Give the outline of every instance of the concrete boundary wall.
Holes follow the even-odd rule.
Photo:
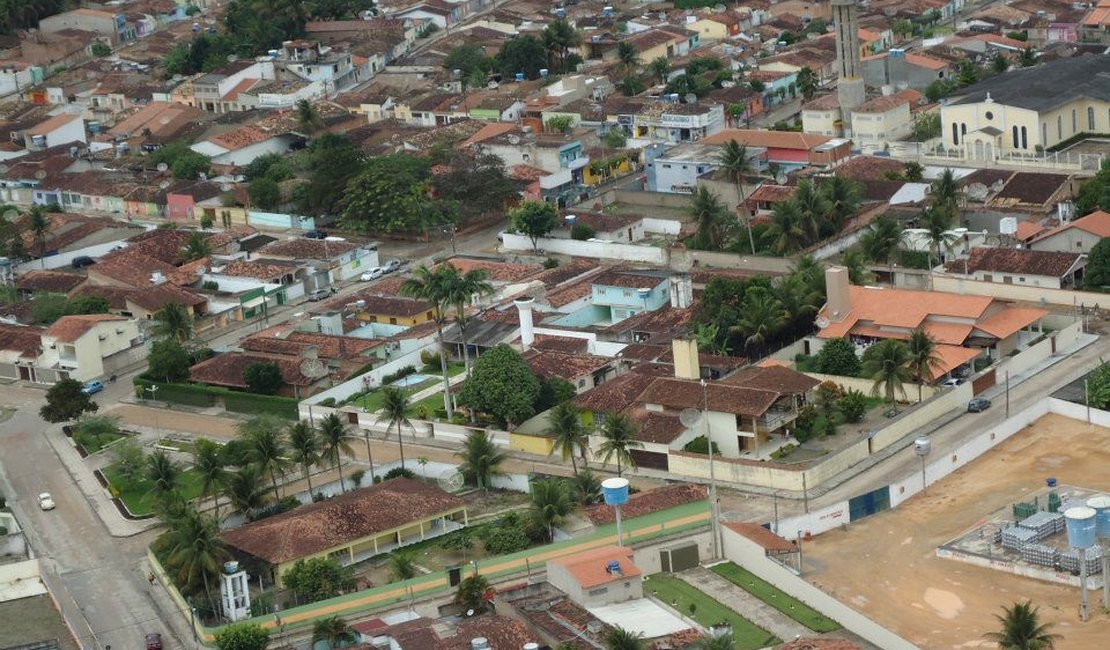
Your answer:
[[[1069,307],[1087,306],[1091,307],[1097,304],[1104,308],[1110,304],[1110,298],[1107,294],[1079,291],[977,281],[941,274],[933,274],[932,279],[932,290],[961,294],[988,296],[1003,299]]]
[[[779,589],[837,622],[850,631],[883,650],[920,650],[917,646],[884,627],[809,583],[786,568],[767,558],[764,548],[725,526],[722,530],[724,556]]]
[[[913,432],[952,411],[966,408],[966,404],[973,397],[972,382],[966,382],[949,391],[940,393],[931,400],[922,403],[893,420],[886,426],[876,432],[872,440],[872,452],[878,451],[896,443]],[[913,387],[907,387],[906,391],[908,396]]]
[[[537,240],[537,248],[548,253],[556,253],[582,257],[640,262],[664,265],[668,264],[670,256],[667,249],[654,246],[593,241],[583,241],[542,237]],[[526,251],[530,253],[533,249],[531,239],[524,235],[505,233],[502,237],[503,248],[512,251]]]
[[[871,394],[874,382],[868,379],[824,374],[812,372],[806,372],[805,374],[821,382],[830,381],[841,385],[846,389],[855,389],[867,395]],[[923,385],[921,389],[922,401],[927,401],[942,390],[929,385]],[[908,399],[916,401],[918,388],[917,383],[904,385]]]

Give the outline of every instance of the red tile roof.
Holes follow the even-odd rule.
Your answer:
[[[756,523],[726,522],[724,526],[755,542],[768,551],[775,552],[797,552],[797,548],[794,544],[776,534],[770,530]]]
[[[1079,253],[1053,252],[1022,249],[977,247],[972,249],[965,265],[965,260],[957,260],[946,264],[946,271],[953,273],[974,273],[978,271],[986,271],[1010,273],[1021,275],[1036,275],[1060,278],[1073,269],[1083,256]]]
[[[98,323],[114,321],[127,321],[125,317],[109,314],[92,314],[88,315],[71,315],[63,316],[46,330],[45,335],[56,338],[60,342],[72,343],[95,327]]]
[[[590,589],[601,585],[641,576],[642,572],[633,562],[633,552],[631,548],[616,546],[601,547],[548,560],[548,564],[562,567],[583,589]],[[618,562],[620,569],[618,573],[611,573],[608,569],[609,562]]]
[[[0,324],[0,350],[18,352],[23,358],[37,358],[41,347],[41,335],[46,331],[42,328],[3,324]]]
[[[615,362],[607,357],[567,354],[557,352],[533,349],[524,355],[524,359],[534,373],[542,378],[549,379],[553,377],[558,377],[573,383],[579,379],[610,366]]]
[[[281,371],[283,381],[287,384],[297,386],[311,386],[316,380],[304,376],[300,370],[303,359],[282,356],[254,353],[227,352],[196,364],[190,368],[190,378],[196,382],[235,388],[248,388],[243,378],[244,371],[252,364],[263,362],[274,362]]]
[[[188,307],[195,307],[207,303],[207,298],[186,289],[167,283],[137,290],[130,294],[127,299],[146,310],[153,312],[158,310],[165,304],[174,303]]]
[[[311,239],[303,237],[298,237],[269,243],[258,251],[258,254],[264,256],[269,255],[294,259],[323,260],[336,258],[357,248],[357,244],[347,241],[335,241]]]
[[[657,378],[639,397],[639,401],[646,404],[656,404],[672,410],[682,410],[688,408],[701,408],[706,398],[711,411],[756,417],[763,415],[781,396],[780,392],[725,384],[721,382],[707,382],[704,397],[700,382],[673,378]]]
[[[692,484],[672,484],[649,491],[631,495],[627,504],[621,507],[622,519],[627,520],[661,511],[688,503],[707,499],[707,493],[704,487]],[[616,521],[613,508],[604,504],[598,504],[585,509],[584,514],[595,525],[603,525]]]
[[[61,293],[67,293],[85,281],[84,277],[76,274],[49,270],[32,270],[18,277],[15,288],[26,291],[37,291]]]
[[[358,489],[327,500],[311,504],[228,531],[222,535],[228,545],[271,564],[280,564],[342,547],[357,540],[393,530],[413,522],[465,508],[465,501],[430,484],[415,479],[395,478],[367,488]]]

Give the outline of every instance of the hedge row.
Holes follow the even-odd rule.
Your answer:
[[[210,407],[222,401],[226,411],[253,415],[260,414],[271,414],[288,419],[298,419],[297,401],[291,398],[235,391],[225,388],[205,385],[155,382],[143,377],[136,377],[133,381],[138,397],[149,398],[151,393],[145,389],[150,386],[158,386],[154,397],[159,400],[197,407]]]

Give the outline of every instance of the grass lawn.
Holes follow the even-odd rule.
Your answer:
[[[715,600],[703,592],[676,577],[665,574],[657,574],[646,578],[644,584],[645,590],[682,613],[689,616],[706,628],[724,621],[732,625],[737,650],[754,650],[778,644],[782,641],[726,606]]]
[[[105,468],[104,473],[112,487],[119,487],[119,496],[132,514],[137,515],[144,515],[153,513],[156,500],[153,490],[153,485],[149,480],[144,479],[124,489],[117,468],[113,465]],[[196,470],[190,469],[181,473],[178,482],[178,488],[183,498],[190,500],[200,496],[201,492],[202,478]]]
[[[740,587],[799,623],[818,633],[830,632],[840,629],[840,625],[734,563],[729,562],[713,566],[710,570]]]
[[[180,452],[192,454],[194,451],[194,446],[192,442],[168,438],[161,438],[156,444],[162,447],[167,447],[175,449]]]
[[[76,434],[74,439],[77,443],[82,445],[88,454],[93,454],[107,447],[111,444],[127,436],[119,434],[106,433],[96,436]]]

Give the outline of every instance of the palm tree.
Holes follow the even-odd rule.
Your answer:
[[[467,374],[469,378],[471,369],[466,330],[466,326],[470,323],[464,310],[472,303],[476,297],[486,296],[494,293],[494,286],[488,281],[489,276],[487,271],[483,269],[474,269],[460,275],[455,271],[455,281],[451,287],[450,294],[450,301],[454,306],[462,343],[464,359]],[[447,264],[451,269],[455,269],[454,265]]]
[[[996,643],[1000,648],[1012,650],[1050,650],[1054,648],[1055,641],[1063,638],[1061,635],[1050,633],[1051,624],[1040,624],[1038,614],[1040,608],[1034,608],[1028,600],[1023,603],[1016,603],[1011,607],[1003,607],[1004,615],[994,615],[1001,625],[1001,631],[987,633],[985,636]]]
[[[828,216],[830,211],[829,205],[822,193],[817,190],[810,180],[802,180],[791,198],[797,204],[800,217],[800,228],[805,237],[804,244],[809,245],[819,240],[827,231]]]
[[[619,626],[615,626],[608,634],[606,640],[606,650],[642,650],[644,646],[642,639],[642,634],[629,631]]]
[[[172,339],[180,343],[184,343],[190,340],[193,334],[193,320],[185,306],[177,302],[167,302],[153,314],[154,326],[153,331],[156,337]]]
[[[185,262],[192,262],[203,258],[208,257],[212,254],[212,248],[205,233],[199,231],[195,231],[190,234],[183,247],[181,253],[182,257]]]
[[[455,454],[463,460],[458,469],[468,480],[473,480],[477,487],[487,490],[493,477],[500,474],[499,467],[506,460],[507,456],[504,452],[500,451],[484,429],[472,429],[465,438],[463,448]]]
[[[732,329],[745,337],[744,342],[746,347],[757,354],[761,354],[769,339],[778,332],[784,323],[786,315],[781,302],[768,290],[757,287],[752,287],[746,292],[741,304],[741,317]]]
[[[231,557],[224,541],[219,535],[219,531],[215,519],[202,516],[194,510],[188,509],[174,523],[167,534],[167,569],[174,575],[175,583],[182,586],[184,592],[188,594],[200,593],[201,587],[210,603],[212,599],[208,578],[218,578],[220,566]]]
[[[694,218],[697,226],[698,238],[703,246],[717,251],[722,247],[724,234],[723,225],[726,210],[716,195],[704,186],[699,186],[694,194],[689,210],[690,215]]]
[[[590,469],[586,468],[576,476],[568,479],[573,499],[578,504],[583,507],[595,504],[601,502],[602,496],[601,481]]]
[[[389,554],[388,559],[388,564],[390,575],[394,581],[400,581],[409,579],[415,577],[418,573],[418,568],[412,554],[402,550],[397,550]]]
[[[332,412],[322,419],[320,427],[320,434],[324,457],[329,459],[338,470],[341,486],[341,492],[345,492],[345,485],[342,473],[341,454],[348,455],[354,454],[348,440],[348,433],[347,428],[338,415],[339,414]]]
[[[622,476],[623,466],[635,467],[636,463],[631,453],[631,449],[643,447],[641,443],[635,439],[636,427],[630,419],[622,413],[607,414],[600,431],[603,440],[598,450],[602,458],[602,462],[608,464],[614,456],[616,460],[618,477]]]
[[[358,641],[358,634],[342,619],[337,616],[318,619],[314,622],[311,640],[311,647],[320,642],[325,642],[330,649],[352,645]]]
[[[802,248],[802,242],[806,234],[803,225],[803,215],[797,201],[792,198],[773,204],[769,223],[764,233],[772,252],[782,255],[794,252]]]
[[[223,486],[227,477],[227,471],[220,445],[205,438],[199,438],[194,442],[193,451],[193,466],[201,478],[201,494],[205,497],[214,497],[214,517],[219,522],[219,493]]]
[[[931,183],[929,193],[929,206],[940,211],[947,217],[949,225],[957,219],[961,191],[958,182],[951,168],[945,168],[941,175]]]
[[[318,112],[313,104],[306,99],[302,99],[297,102],[296,106],[297,118],[299,126],[307,135],[311,135],[322,127],[322,122]]]
[[[907,366],[910,361],[909,347],[901,341],[894,339],[886,339],[869,347],[864,353],[862,359],[862,368],[865,375],[873,380],[872,396],[879,396],[880,388],[895,410],[896,408],[895,393],[899,392],[905,397],[904,383],[910,381],[912,376]]]
[[[773,287],[773,292],[782,307],[784,316],[784,324],[793,328],[797,328],[801,326],[810,327],[821,303],[824,299],[823,293],[812,287],[801,273],[791,273],[780,280],[778,284]]]
[[[146,458],[145,478],[153,484],[152,492],[161,500],[176,490],[177,484],[180,477],[180,467],[162,450],[157,450]]]
[[[659,78],[659,84],[665,84],[667,81],[667,76],[671,69],[669,61],[666,57],[661,56],[654,59],[650,62],[650,67],[653,75]]]
[[[847,178],[835,175],[821,183],[820,190],[828,205],[828,209],[837,231],[843,226],[846,221],[858,211],[862,201],[862,188],[860,184]]]
[[[392,429],[396,426],[400,452],[401,468],[405,469],[405,461],[403,444],[402,427],[406,426],[416,432],[408,416],[409,410],[409,401],[407,395],[399,388],[392,386],[388,386],[383,389],[383,397],[381,413],[377,420],[378,423],[387,422],[386,438]]]
[[[487,601],[486,597],[490,590],[490,585],[487,578],[476,572],[464,579],[459,583],[454,601],[465,610],[478,612],[484,609]]]
[[[933,369],[941,366],[942,360],[937,351],[937,342],[920,326],[910,332],[910,337],[907,342],[909,356],[908,367],[917,381],[918,387],[918,402],[922,402],[922,387],[925,382],[932,378]]]
[[[570,23],[563,19],[559,19],[548,24],[543,33],[543,40],[545,48],[548,52],[550,65],[557,71],[563,73],[570,72],[565,68],[570,48],[578,45],[581,41],[581,35]]]
[[[809,101],[813,96],[819,84],[819,80],[813,69],[807,66],[803,66],[798,72],[796,76],[796,82],[798,87],[802,94],[805,101]]]
[[[52,228],[53,224],[45,209],[41,206],[35,206],[31,208],[29,215],[28,227],[38,247],[39,257],[43,268],[45,268],[45,252],[47,236]]]
[[[567,482],[562,479],[551,478],[533,481],[531,488],[532,505],[531,512],[537,523],[546,529],[549,541],[553,541],[554,527],[573,511],[574,505]]]
[[[231,473],[226,478],[224,486],[224,493],[228,498],[233,509],[249,518],[253,512],[265,507],[270,503],[270,495],[272,488],[266,485],[262,471],[256,465],[246,465]]]
[[[623,41],[618,44],[617,51],[617,57],[618,61],[625,71],[626,76],[630,76],[634,72],[640,61],[639,53],[631,43],[627,41]]]
[[[753,172],[752,159],[747,150],[746,144],[742,144],[732,138],[718,153],[717,159],[722,168],[735,182],[739,197],[740,213],[745,215],[745,227],[748,232],[749,241],[752,255],[756,253],[754,242],[754,237],[744,204],[746,200],[743,184],[743,177]]]
[[[895,219],[887,215],[881,215],[872,221],[867,230],[860,236],[860,243],[864,256],[871,261],[878,263],[889,263],[902,240],[903,232],[901,227]]]
[[[548,412],[548,421],[547,434],[553,438],[552,454],[559,452],[564,462],[570,459],[575,476],[578,472],[576,457],[580,455],[585,460],[588,447],[588,435],[582,425],[579,410],[569,401],[553,406]]]
[[[252,417],[238,425],[237,429],[246,440],[246,453],[250,462],[258,466],[261,472],[270,474],[274,494],[279,494],[277,477],[284,475],[290,463],[285,456],[286,451],[283,438],[283,424],[276,416],[262,415]]]
[[[1031,67],[1037,64],[1038,56],[1034,48],[1030,46],[1023,49],[1019,55],[1018,63],[1021,68]]]
[[[944,262],[941,257],[945,251],[949,251],[958,238],[956,234],[949,230],[951,221],[946,210],[938,208],[927,208],[922,216],[922,226],[926,233],[926,237],[929,247],[930,266]]]
[[[735,650],[736,646],[736,642],[733,635],[731,633],[718,636],[704,636],[693,645],[698,650]]]
[[[845,252],[842,259],[842,264],[848,271],[850,283],[856,285],[866,285],[871,281],[872,275],[867,266],[867,261],[865,255],[859,250],[854,248]]]
[[[448,416],[453,412],[451,398],[446,353],[443,343],[443,326],[446,320],[446,308],[449,304],[451,288],[450,277],[455,267],[448,265],[442,265],[435,270],[430,269],[424,264],[413,271],[412,276],[404,280],[399,290],[400,295],[424,300],[431,304],[433,311],[433,320],[436,325],[441,369],[444,389],[444,406]]]
[[[308,421],[301,420],[290,427],[288,434],[292,461],[301,467],[303,473],[308,483],[308,489],[310,497],[314,494],[311,481],[311,467],[318,464],[321,460],[320,453],[320,440],[316,431]]]

